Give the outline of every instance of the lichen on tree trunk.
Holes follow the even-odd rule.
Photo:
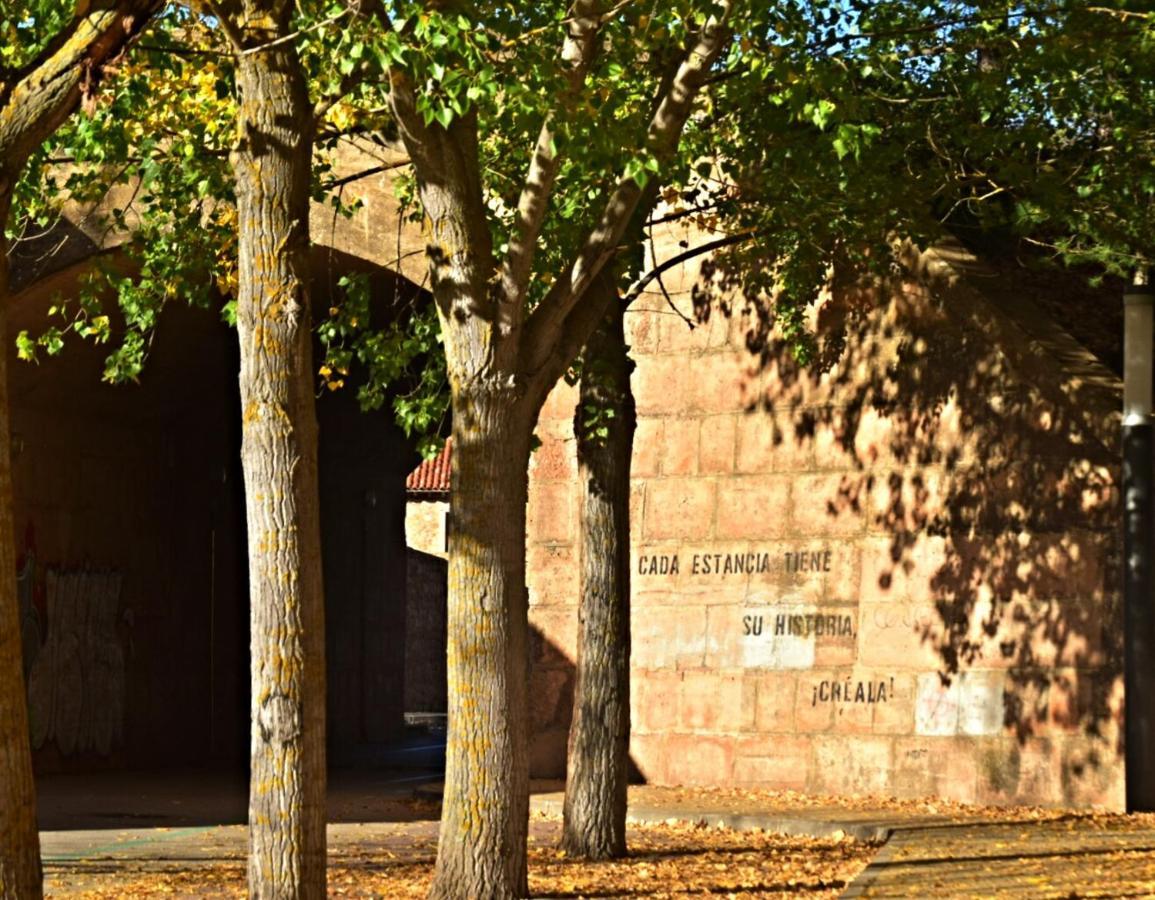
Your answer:
[[[7,375],[7,311],[10,298],[7,247],[4,235],[15,187],[30,155],[68,118],[80,102],[84,83],[97,84],[106,66],[115,61],[145,27],[161,0],[99,0],[77,5],[74,17],[32,58],[20,65],[0,67],[0,360],[0,898],[38,898],[43,894],[36,814],[15,574],[15,537],[10,442],[10,415]]]
[[[582,498],[580,525],[581,566],[577,674],[567,767],[562,848],[571,856],[589,859],[607,859],[625,856],[629,733],[630,729],[629,678],[630,637],[629,516],[630,469],[636,413],[629,381],[633,366],[625,343],[622,305],[615,302],[584,350],[580,393],[574,422]]]
[[[36,815],[35,795],[30,747],[16,583],[15,536],[10,448],[10,415],[7,373],[7,313],[9,298],[7,247],[2,228],[7,220],[10,198],[0,195],[0,347],[5,348],[0,354],[0,899],[24,900],[41,897],[42,881]],[[0,174],[0,190],[6,189]]]
[[[317,470],[317,429],[314,406],[308,271],[312,112],[302,69],[292,42],[282,42],[270,47],[238,56],[240,143],[234,158],[239,218],[239,287],[237,321],[241,361],[240,373],[251,612],[251,755],[249,821],[249,890],[252,897],[308,898],[325,896],[325,693],[324,628]],[[289,33],[290,5],[249,0],[244,6],[243,30],[254,45],[266,45]]]
[[[448,742],[444,800],[435,879],[430,896],[440,898],[484,897],[507,898],[527,895],[526,834],[528,816],[527,716],[528,658],[527,594],[525,584],[525,532],[530,436],[535,418],[504,383],[484,382],[453,393],[453,461],[448,584]]]
[[[505,230],[501,215],[494,217],[481,148],[481,106],[430,114],[431,97],[422,93],[426,76],[400,64],[389,71],[389,106],[413,167],[424,218],[431,288],[438,313],[452,395],[454,466],[449,575],[449,726],[445,791],[433,898],[524,896],[528,799],[525,537],[528,449],[541,404],[605,314],[605,306],[588,290],[615,255],[643,191],[643,181],[626,170],[611,180],[599,209],[583,219],[564,277],[554,278],[529,310],[535,251],[545,232],[550,187],[561,170],[552,114],[546,114],[516,206],[516,222],[508,243],[495,246],[494,234]],[[659,87],[641,144],[659,165],[673,156],[701,85],[729,39],[730,0],[718,0],[670,77]],[[559,118],[582,99],[584,80],[597,47],[598,6],[577,3],[561,48],[571,90],[561,91]],[[365,3],[362,8],[405,41],[383,3]]]

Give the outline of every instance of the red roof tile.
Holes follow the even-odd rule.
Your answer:
[[[409,474],[406,480],[406,489],[408,493],[427,494],[449,494],[451,481],[452,439],[448,438],[440,453],[431,459],[425,460]]]

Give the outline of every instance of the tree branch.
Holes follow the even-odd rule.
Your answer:
[[[411,162],[407,159],[378,165],[351,174],[322,183],[321,187],[325,190],[331,190],[342,187],[353,182],[382,173],[409,166]]]
[[[693,330],[695,326],[692,320],[678,309],[666,287],[660,271],[655,270],[656,278],[661,292],[667,304],[673,312],[679,316],[687,325],[690,330]],[[647,237],[650,249],[651,259],[657,260],[657,251],[652,229],[647,232]]]
[[[237,55],[245,53],[243,34],[226,10],[222,8],[219,0],[206,0],[206,4],[218,21],[230,45]]]
[[[352,8],[345,8],[339,12],[310,26],[298,30],[282,36],[263,44],[249,47],[239,51],[241,55],[248,55],[264,51],[295,40],[301,36],[324,28],[339,21],[352,12]]]
[[[758,235],[759,231],[751,229],[708,242],[685,251],[655,266],[633,282],[622,297],[622,302],[627,305],[633,302],[643,291],[648,284],[669,270],[690,260],[726,247],[736,245],[752,239]]]
[[[72,21],[67,28],[8,82],[0,86],[0,191],[9,190],[28,157],[83,101],[94,97],[105,69],[116,61],[161,6],[163,0],[97,0]]]
[[[414,168],[425,217],[430,281],[441,322],[461,323],[445,330],[447,353],[452,353],[452,343],[462,331],[470,335],[461,339],[471,346],[486,348],[470,360],[470,371],[460,376],[466,381],[489,372],[495,350],[500,341],[494,292],[489,290],[494,271],[493,249],[479,166],[479,136],[476,110],[454,117],[448,126],[425,122],[417,110],[417,93],[406,72],[387,66],[390,87],[388,99],[401,138]],[[377,18],[385,29],[394,30],[381,0],[360,0],[363,9]]]
[[[733,198],[711,198],[711,202],[682,209],[677,211],[666,213],[657,217],[651,216],[644,225],[648,228],[677,221],[707,212],[718,208],[724,202],[740,205],[746,201]]]
[[[140,49],[158,53],[162,53],[183,58],[209,57],[216,58],[232,58],[233,53],[216,50],[200,49],[172,46],[168,46],[157,44],[148,44],[143,42],[138,45]]]
[[[521,370],[533,379],[556,351],[561,335],[567,332],[567,319],[587,288],[614,254],[641,197],[642,189],[635,179],[623,175],[611,195],[598,223],[587,237],[570,268],[569,275],[557,281],[526,323]],[[734,0],[723,0],[718,5],[722,11],[721,16],[706,23],[691,49],[687,52],[649,124],[644,146],[662,163],[675,153],[699,90],[730,36],[728,21]],[[579,349],[588,336],[587,332],[577,336]],[[593,328],[599,319],[596,315],[588,327]]]
[[[422,151],[429,146],[429,130],[416,110],[416,94],[413,84],[405,73],[387,65],[386,72],[389,82],[388,106],[398,126],[405,147],[413,158],[414,150]],[[367,16],[376,20],[384,31],[392,32],[396,30],[382,0],[350,0],[351,5],[356,4],[358,15]]]
[[[1147,21],[1151,21],[1155,14],[1145,11],[1132,11],[1108,7],[1096,6],[1087,6],[1084,11],[1103,14],[1124,20],[1133,19],[1138,19]]]
[[[510,248],[500,274],[502,293],[499,309],[502,329],[507,336],[519,327],[523,314],[526,292],[538,241],[541,233],[551,192],[561,161],[556,148],[556,118],[572,110],[595,55],[601,10],[601,0],[577,0],[566,38],[561,51],[561,58],[569,67],[566,77],[566,87],[555,110],[549,111],[542,126],[519,199]]]
[[[553,386],[580,352],[606,314],[616,295],[608,268],[603,268],[591,283],[583,303],[572,310],[566,322],[566,327],[548,356],[544,358],[538,373],[528,381],[529,403],[538,406],[544,402]]]

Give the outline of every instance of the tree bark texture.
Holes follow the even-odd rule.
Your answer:
[[[432,290],[442,326],[451,390],[454,444],[448,568],[448,723],[446,776],[437,860],[431,898],[514,898],[527,894],[526,838],[528,825],[528,605],[525,581],[525,532],[529,446],[542,398],[530,394],[513,365],[515,342],[488,281],[496,269],[478,167],[477,124],[473,114],[454,120],[447,129],[425,128],[414,111],[414,95],[400,79],[391,86],[391,101],[417,173],[425,215]]]
[[[251,748],[248,879],[250,895],[257,898],[319,898],[325,896],[325,691],[324,620],[317,469],[317,428],[314,405],[308,270],[308,216],[313,124],[306,83],[292,41],[238,56],[240,142],[234,159],[239,217],[239,292],[237,310],[243,426],[242,459],[245,479],[251,611]],[[246,2],[241,28],[250,46],[265,45],[289,33],[291,4]]]
[[[389,72],[389,103],[414,169],[424,212],[432,291],[439,315],[452,396],[454,464],[449,551],[449,721],[446,780],[433,898],[503,898],[525,896],[528,800],[527,703],[528,678],[525,531],[529,445],[542,402],[605,314],[606,294],[587,291],[614,254],[641,196],[641,185],[623,175],[607,193],[603,212],[590,216],[590,227],[564,278],[557,279],[531,313],[523,303],[558,161],[549,140],[548,116],[519,202],[516,232],[504,264],[496,258],[484,194],[476,110],[453,116],[445,126],[418,113],[418,84],[400,67]],[[672,155],[702,82],[728,39],[729,0],[719,0],[717,16],[706,22],[661,97],[645,130],[645,144],[659,160]],[[578,3],[561,51],[572,75],[561,105],[580,99],[584,73],[596,46],[596,4]],[[383,3],[363,3],[384,29],[395,27]]]
[[[42,876],[40,863],[34,786],[22,660],[21,633],[16,583],[16,537],[13,513],[10,447],[10,417],[7,370],[7,309],[9,298],[7,247],[3,230],[8,214],[10,198],[0,195],[0,897],[4,900],[24,900],[41,897]]]
[[[430,896],[442,899],[524,897],[527,892],[526,835],[528,823],[528,736],[526,706],[528,685],[528,603],[525,579],[525,539],[529,446],[535,416],[503,384],[475,385],[453,394],[453,460],[448,579],[448,741],[444,799],[435,877]]]
[[[629,686],[630,634],[630,468],[637,413],[629,382],[633,366],[624,340],[623,305],[615,302],[586,346],[574,425],[582,496],[580,527],[581,567],[576,687],[568,753],[562,846],[569,856],[590,859],[607,859],[625,856],[630,717]],[[603,276],[598,285],[604,289],[609,280]]]

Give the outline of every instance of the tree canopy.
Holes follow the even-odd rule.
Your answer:
[[[652,276],[637,248],[647,223],[684,216],[704,235],[698,250],[714,249],[748,295],[770,303],[775,325],[804,362],[812,351],[803,311],[835,266],[888,266],[896,239],[985,230],[1032,242],[1061,257],[1124,275],[1146,267],[1152,255],[1151,14],[1137,4],[1116,0],[1092,7],[1060,0],[1025,4],[841,0],[827,3],[576,1],[568,4],[361,2],[300,3],[273,41],[292,45],[310,85],[314,197],[349,213],[327,177],[333,156],[350,133],[408,155],[411,165],[400,199],[426,236],[432,303],[382,330],[373,328],[366,286],[349,278],[345,298],[317,328],[330,356],[317,370],[323,384],[339,389],[356,364],[369,370],[361,400],[375,406],[390,398],[385,386],[409,373],[419,388],[393,400],[394,412],[411,432],[429,432],[452,405],[457,460],[450,582],[454,720],[440,893],[516,893],[524,885],[525,728],[524,465],[538,408],[555,382],[572,364],[616,293],[592,289],[607,276],[627,300]],[[95,210],[108,241],[120,242],[136,264],[130,272],[100,268],[76,304],[61,304],[53,327],[19,339],[21,355],[59,351],[68,331],[111,345],[106,377],[118,381],[138,376],[163,304],[178,298],[221,303],[226,316],[244,278],[237,259],[237,200],[228,165],[238,143],[237,62],[272,46],[247,44],[233,30],[233,4],[166,5],[130,59],[78,82],[85,115],[29,144],[30,173],[17,190],[12,235],[44,225],[67,204]],[[66,3],[38,0],[17,12],[0,5],[5,87],[74,19]],[[112,313],[100,299],[101,285],[114,288],[120,309]]]
[[[673,156],[660,162],[638,128],[694,22],[690,5],[609,4],[580,93],[565,81],[572,73],[558,47],[572,20],[570,8],[492,4],[427,10],[420,4],[388,4],[394,28],[382,31],[364,6],[302,4],[294,21],[295,39],[325,114],[318,141],[314,195],[341,207],[338,194],[325,195],[327,168],[342,139],[353,133],[396,149],[401,139],[389,105],[388,71],[403,71],[417,86],[414,111],[423,124],[443,126],[466,114],[477,118],[484,210],[496,259],[511,258],[502,277],[526,282],[519,293],[528,310],[560,290],[590,223],[622,174],[663,186],[653,197],[665,214],[692,217],[706,236],[727,237],[718,248],[753,296],[774,285],[776,322],[805,360],[810,350],[801,310],[824,280],[831,263],[882,265],[896,233],[927,241],[947,229],[997,229],[1108,271],[1133,270],[1151,233],[1151,135],[1143,110],[1152,83],[1150,14],[1122,1],[1091,8],[1057,3],[776,3],[744,19]],[[132,185],[131,202],[102,211],[140,265],[131,275],[107,271],[121,299],[121,322],[84,297],[42,334],[21,336],[21,355],[58,350],[67,331],[112,343],[106,376],[116,381],[138,376],[161,304],[177,296],[227,304],[235,291],[235,216],[226,160],[234,136],[233,61],[209,10],[170,5],[128,62],[104,81],[99,101],[37,153],[15,201],[18,216],[47,222],[62,200],[95,207],[114,181]],[[398,420],[414,435],[427,435],[445,421],[447,386],[433,306],[385,329],[368,329],[367,290],[350,276],[345,301],[318,330],[330,353],[319,375],[334,390],[359,366],[368,373],[358,389],[367,408],[391,402]],[[532,252],[516,246],[521,194],[543,135],[553,156],[548,202]],[[69,4],[40,0],[30,15],[5,14],[8,66],[35,51],[45,24],[65,18]],[[411,171],[400,199],[416,222],[423,214]],[[636,254],[618,273],[627,292],[641,274]],[[386,386],[407,376],[418,389],[391,395]]]

